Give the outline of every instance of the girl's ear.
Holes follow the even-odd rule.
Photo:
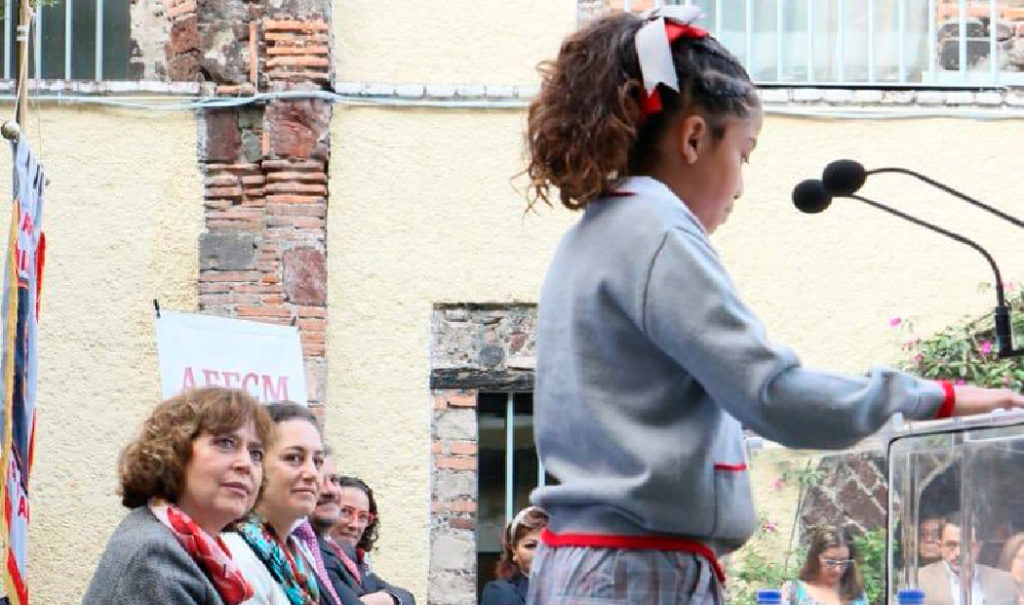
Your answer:
[[[704,149],[704,140],[708,131],[708,124],[702,116],[693,114],[684,118],[680,123],[677,131],[679,152],[686,164],[695,164]]]

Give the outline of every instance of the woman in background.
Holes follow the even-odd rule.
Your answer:
[[[549,517],[541,508],[530,506],[519,512],[505,528],[502,538],[503,550],[495,571],[497,579],[485,585],[481,598],[481,605],[525,605],[529,584],[529,575],[535,550],[540,541],[540,533],[547,525]]]
[[[1018,601],[1019,605],[1024,605],[1024,533],[1017,533],[1007,541],[1002,551],[999,561],[999,568],[1010,573],[1013,579],[1017,589]]]
[[[806,559],[797,580],[786,583],[783,588],[783,604],[788,605],[867,605],[863,580],[857,566],[857,555],[856,550],[846,530],[835,528],[818,528],[812,535]]]

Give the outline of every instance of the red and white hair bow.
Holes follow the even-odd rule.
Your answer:
[[[710,35],[707,31],[691,24],[704,16],[702,12],[696,5],[658,7],[644,13],[642,17],[646,22],[635,35],[635,45],[640,67],[644,88],[641,106],[645,115],[655,114],[662,110],[662,102],[658,89],[658,85],[664,85],[678,93],[680,90],[679,83],[672,56],[671,44],[681,37],[694,38],[703,38]]]

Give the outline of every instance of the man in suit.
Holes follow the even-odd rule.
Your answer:
[[[969,532],[962,532],[963,522],[959,513],[954,513],[943,520],[940,531],[942,560],[921,568],[918,573],[919,586],[924,592],[925,605],[1016,605],[1017,601],[1015,584],[1009,573],[976,562],[982,544],[976,537],[976,531],[971,526]],[[970,578],[968,603],[963,600],[964,587],[960,582],[966,582]],[[966,545],[966,554],[961,548],[964,537],[970,542]]]
[[[332,537],[332,531],[341,519],[341,490],[333,453],[328,450],[320,473],[325,479],[321,484],[317,505],[311,518],[326,571],[331,583],[344,605],[355,603],[361,605],[416,605],[412,595],[405,591],[389,585],[364,569],[358,562],[355,546]]]

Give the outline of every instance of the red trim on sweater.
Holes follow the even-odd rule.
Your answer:
[[[717,471],[727,471],[734,472],[745,471],[749,468],[746,463],[731,464],[723,463],[715,463],[713,468]]]
[[[941,406],[936,416],[937,419],[947,418],[951,416],[954,410],[956,401],[955,391],[952,383],[948,380],[939,381],[940,386],[944,389],[945,396]]]
[[[544,544],[551,547],[567,547],[567,546],[632,550],[682,551],[692,553],[701,556],[709,562],[720,582],[724,585],[726,581],[724,570],[713,551],[706,545],[691,539],[662,536],[627,536],[602,534],[568,533],[556,534],[545,527],[541,532],[541,539]]]

